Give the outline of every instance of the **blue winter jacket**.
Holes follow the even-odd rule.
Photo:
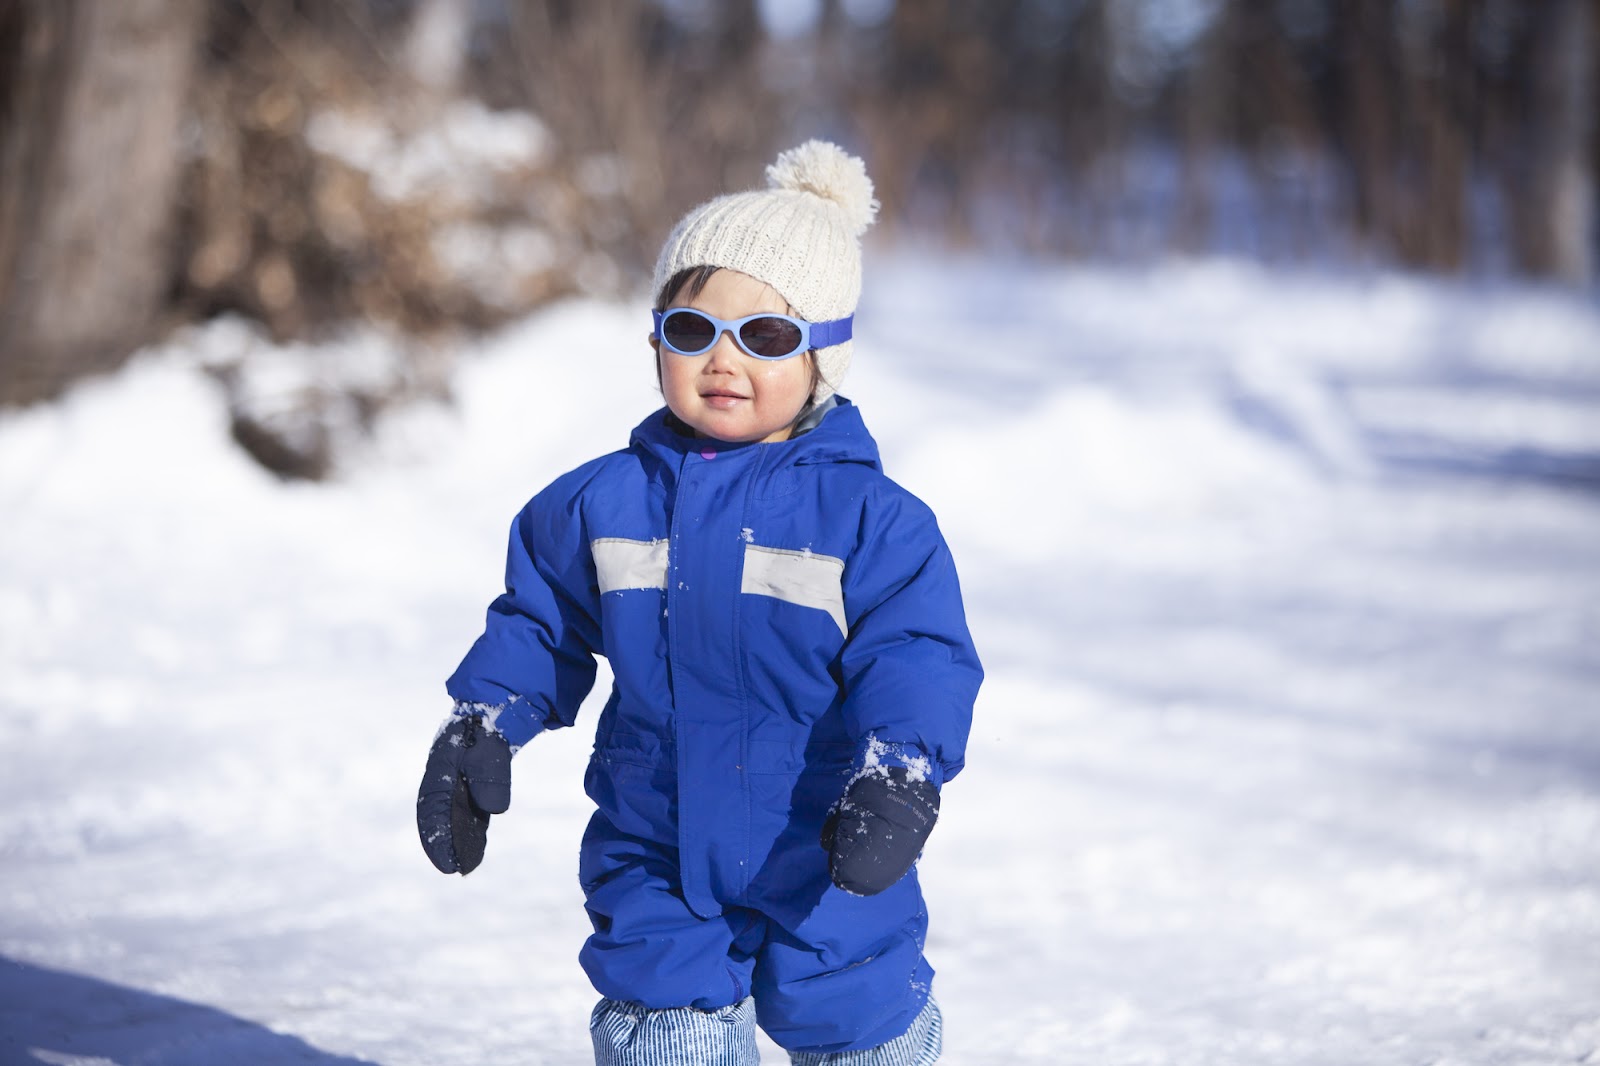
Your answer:
[[[854,406],[842,398],[814,429],[784,443],[733,445],[682,435],[664,408],[640,423],[627,446],[558,478],[523,509],[512,526],[504,592],[489,608],[486,628],[447,684],[457,703],[492,708],[497,728],[517,747],[544,729],[569,726],[595,678],[595,655],[607,656],[616,683],[600,719],[585,788],[617,833],[676,850],[684,900],[703,918],[749,900],[751,877],[781,861],[783,848],[803,846],[821,855],[814,830],[852,768],[873,761],[914,765],[938,785],[961,770],[981,668],[967,629],[953,561],[929,508],[882,473],[876,445]]]

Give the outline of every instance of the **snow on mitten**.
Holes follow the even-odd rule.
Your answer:
[[[454,715],[436,737],[428,758],[417,799],[417,823],[422,846],[435,866],[443,873],[459,872],[465,875],[478,867],[483,859],[490,814],[507,811],[510,801],[510,768],[512,751],[506,740],[477,714]]]
[[[939,789],[924,779],[912,780],[905,766],[868,770],[853,780],[824,823],[821,842],[830,853],[830,874],[834,885],[855,895],[868,896],[880,893],[901,879],[918,858],[939,814]]]

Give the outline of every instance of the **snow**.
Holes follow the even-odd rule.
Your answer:
[[[1600,1063],[1600,343],[1600,308],[1557,290],[1295,272],[1211,259],[1133,270],[907,256],[870,258],[849,387],[880,441],[888,470],[933,505],[955,550],[987,679],[965,772],[949,786],[923,865],[949,1063],[1385,1065]],[[638,304],[565,303],[489,339],[460,366],[454,404],[403,411],[329,485],[282,484],[230,445],[221,387],[203,370],[236,323],[190,333],[54,404],[0,415],[0,1061],[7,1063],[584,1063],[592,993],[574,959],[587,928],[575,875],[591,705],[575,730],[540,737],[518,755],[513,809],[494,820],[486,864],[468,879],[440,877],[417,846],[412,806],[427,747],[451,705],[441,689],[499,586],[505,530],[519,505],[553,476],[625,441],[629,427],[658,403]]]
[[[459,100],[447,104],[440,119],[415,132],[402,131],[381,117],[356,111],[325,109],[312,117],[305,133],[312,148],[372,177],[377,194],[394,203],[426,196],[449,196],[470,200],[488,199],[487,189],[503,176],[538,165],[548,153],[550,136],[540,121],[523,111],[491,111],[475,101]]]

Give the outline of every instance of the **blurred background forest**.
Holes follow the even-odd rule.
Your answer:
[[[182,325],[235,314],[280,346],[375,322],[394,340],[373,366],[302,397],[313,412],[335,405],[357,423],[398,399],[444,390],[440,339],[486,330],[563,296],[637,294],[669,224],[692,204],[724,190],[755,185],[775,152],[811,135],[835,139],[866,158],[885,210],[873,239],[1006,254],[1143,261],[1171,254],[1226,254],[1339,267],[1377,265],[1492,278],[1533,277],[1592,291],[1596,256],[1596,57],[1600,50],[1599,0],[117,0],[0,0],[0,405],[37,403]],[[235,439],[283,475],[317,477],[328,468],[327,429],[289,434],[250,407],[247,359],[221,356],[210,367],[231,395]]]

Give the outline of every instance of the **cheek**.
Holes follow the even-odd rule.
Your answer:
[[[811,374],[808,363],[801,358],[797,358],[764,366],[757,377],[764,391],[775,399],[787,402],[791,400],[803,401],[811,393]]]
[[[694,368],[689,365],[692,361],[668,352],[663,352],[657,356],[656,364],[658,384],[664,392],[682,389],[686,380],[692,379]]]

